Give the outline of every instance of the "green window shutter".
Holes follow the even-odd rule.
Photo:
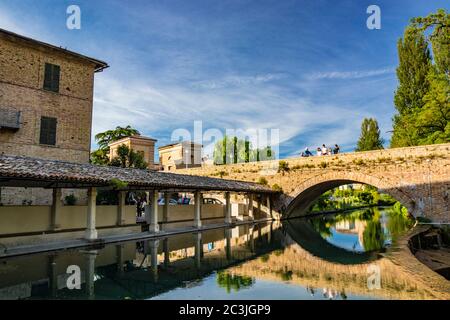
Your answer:
[[[53,71],[52,84],[52,88],[54,92],[59,92],[60,73],[60,66],[56,65],[53,65]]]
[[[41,117],[40,139],[40,144],[51,145],[56,145],[56,132],[57,120],[56,118],[46,117]]]
[[[44,89],[50,91],[55,92],[59,92],[60,70],[60,66],[51,64],[46,62],[45,66],[44,83]]]

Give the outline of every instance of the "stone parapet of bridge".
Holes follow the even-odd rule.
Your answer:
[[[215,166],[178,170],[177,173],[182,173],[256,182],[265,183],[274,188],[281,188],[283,192],[278,198],[274,208],[282,213],[284,217],[302,215],[314,200],[325,191],[343,184],[354,183],[361,183],[371,185],[392,196],[402,203],[415,218],[421,216],[437,222],[450,222],[450,144],[431,145],[348,153],[326,156],[301,157],[267,161]]]

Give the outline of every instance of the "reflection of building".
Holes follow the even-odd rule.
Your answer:
[[[124,145],[138,153],[140,153],[148,164],[149,169],[154,169],[154,147],[157,140],[150,138],[138,135],[133,136],[124,138],[109,144],[110,149],[109,158],[111,160],[118,156],[117,149],[118,151],[119,146]]]
[[[0,153],[85,163],[89,162],[93,101],[94,74],[108,67],[107,63],[55,46],[0,29]],[[16,188],[1,188],[2,204],[22,204],[23,200],[37,204],[45,204],[49,198],[46,190],[36,189],[25,191]]]
[[[363,237],[364,231],[367,225],[366,221],[356,220],[344,220],[336,222],[335,227],[336,232],[346,234],[357,234],[358,236],[358,240],[361,247],[364,247],[364,241]]]
[[[197,167],[201,167],[202,147],[203,145],[188,141],[184,141],[179,143],[171,144],[164,146],[158,148],[159,154],[159,161],[161,166],[164,171],[173,171],[179,169]]]

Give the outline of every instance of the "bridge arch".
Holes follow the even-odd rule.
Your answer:
[[[283,218],[291,218],[305,215],[311,204],[316,200],[325,192],[329,190],[346,184],[357,183],[369,185],[377,188],[383,192],[389,194],[405,206],[410,214],[416,217],[416,203],[413,197],[407,191],[402,189],[401,185],[397,182],[391,181],[385,177],[380,177],[352,171],[334,171],[316,175],[304,181],[299,185],[284,199],[283,204],[286,209]]]

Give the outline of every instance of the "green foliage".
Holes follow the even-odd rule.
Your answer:
[[[357,145],[356,151],[365,151],[383,149],[383,144],[384,142],[380,135],[380,131],[377,120],[372,118],[365,118],[362,123],[361,128],[361,133]]]
[[[123,138],[135,135],[140,135],[140,132],[136,129],[133,128],[129,125],[125,126],[127,127],[122,127],[118,126],[114,129],[99,133],[95,136],[95,139],[100,149],[106,149],[108,148],[108,144],[112,142],[117,141]]]
[[[416,124],[419,134],[418,144],[422,145],[426,144],[445,143],[450,142],[450,84],[449,77],[444,74],[437,72],[435,68],[433,68],[428,75],[428,80],[430,84],[429,91],[424,95],[423,99],[424,105],[422,109],[417,112],[416,119]]]
[[[289,164],[285,161],[284,160],[280,160],[279,163],[278,170],[279,174],[280,172],[284,174],[285,172],[289,172],[290,168],[289,169]]]
[[[65,204],[69,206],[73,206],[75,205],[77,201],[77,197],[75,195],[71,194],[68,195],[64,197],[65,203]]]
[[[282,281],[291,281],[293,277],[293,272],[290,270],[286,270],[278,272]]]
[[[110,184],[112,185],[114,189],[119,190],[124,189],[128,187],[128,183],[125,182],[115,178],[114,178],[110,180]]]
[[[268,183],[267,179],[264,177],[259,177],[257,181],[257,183],[263,185],[267,185]]]
[[[319,165],[319,167],[324,169],[325,168],[328,166],[327,162],[322,161]]]
[[[446,13],[446,10],[442,9],[438,9],[436,13],[432,13],[425,17],[418,17],[411,20],[412,27],[420,32],[425,32],[427,29],[434,28],[429,37],[431,42],[434,61],[439,73],[445,74],[449,75],[450,65],[450,24],[450,15]]]
[[[450,84],[449,77],[450,55],[450,16],[445,10],[441,9],[425,17],[419,17],[412,19],[411,24],[406,28],[403,39],[400,39],[398,44],[399,64],[397,71],[399,85],[395,95],[394,102],[398,112],[393,119],[393,133],[391,141],[391,147],[397,147],[450,142],[450,104],[449,100]],[[434,60],[432,61],[429,47],[431,42]],[[431,34],[427,39],[426,34]]]
[[[99,165],[107,165],[109,161],[108,150],[104,149],[100,149],[93,151],[90,155],[90,161],[92,164]]]
[[[381,223],[379,219],[373,219],[375,220],[368,221],[366,226],[363,232],[363,245],[365,251],[373,251],[382,249],[384,246],[385,238]]]
[[[104,165],[123,166],[121,162],[117,158],[110,162],[109,157],[109,147],[108,145],[112,142],[117,141],[123,138],[131,136],[140,134],[138,130],[133,128],[129,125],[125,127],[118,126],[114,129],[99,133],[95,136],[99,149],[93,151],[90,155],[90,163],[97,165]],[[136,156],[133,153],[132,157]],[[139,165],[134,167],[141,167]]]
[[[282,187],[277,184],[273,184],[275,185],[272,185],[272,190],[274,190],[276,192],[283,193],[283,191]]]
[[[247,288],[253,285],[254,283],[254,279],[250,277],[235,275],[233,275],[225,271],[220,271],[217,273],[217,277],[216,279],[219,286],[226,289],[227,293],[230,293],[232,289],[236,292],[242,289]]]
[[[234,137],[225,136],[222,140],[216,142],[214,149],[213,156],[214,164],[218,165],[225,164],[245,163],[250,162],[257,161],[270,160],[276,158],[274,153],[269,146],[265,148],[261,149],[254,149],[249,141],[237,138],[236,136]]]
[[[145,161],[142,153],[136,152],[134,150],[123,144],[118,147],[117,152],[118,155],[110,161],[108,165],[113,166],[127,168],[132,168],[145,169],[149,166]]]
[[[310,212],[337,211],[367,206],[373,206],[392,205],[397,201],[387,194],[380,194],[376,188],[368,185],[361,189],[355,189],[350,187],[346,189],[342,189],[336,188],[328,191],[321,195],[313,204],[310,208]]]

